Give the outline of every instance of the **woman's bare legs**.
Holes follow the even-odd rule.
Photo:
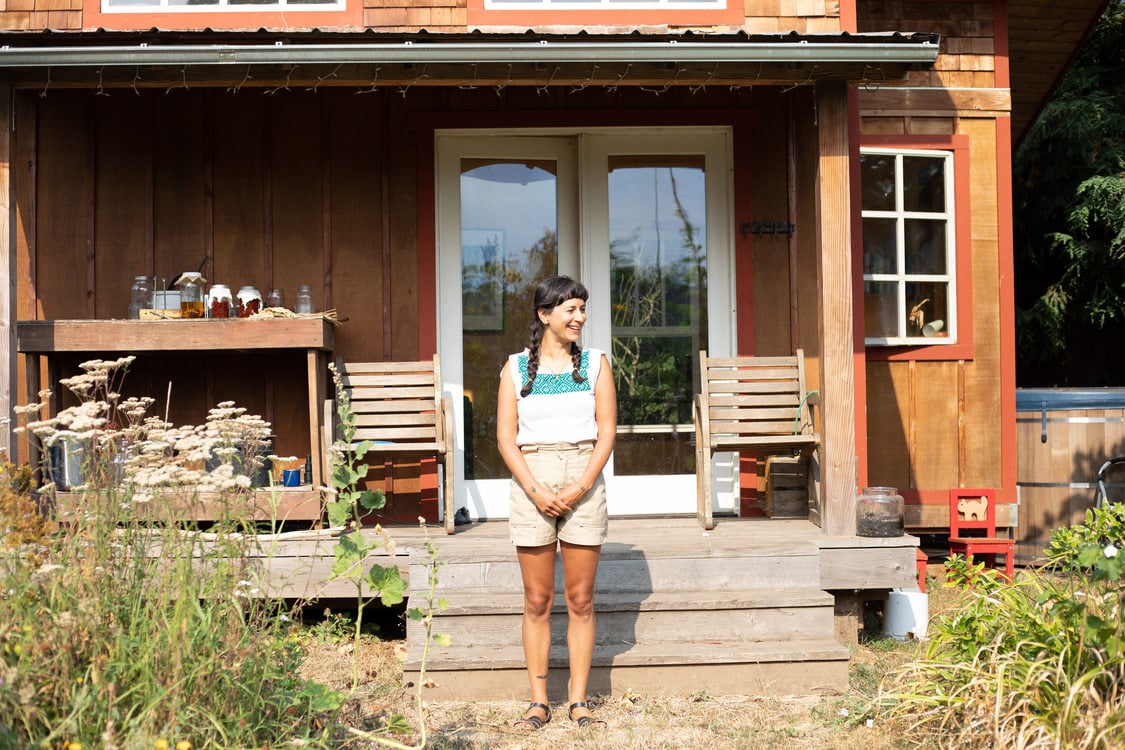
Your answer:
[[[587,546],[560,542],[563,562],[565,598],[568,611],[568,645],[570,672],[568,704],[585,703],[595,641],[595,621],[593,603],[595,581],[600,553],[600,546]],[[584,706],[575,709],[573,719],[589,715],[588,709]]]
[[[535,547],[517,546],[517,556],[523,581],[524,593],[524,610],[522,624],[522,638],[531,692],[531,702],[548,705],[547,680],[549,654],[551,642],[550,617],[554,595],[556,544],[552,544]],[[545,721],[548,717],[547,712],[540,708],[532,707],[526,715],[537,715]]]

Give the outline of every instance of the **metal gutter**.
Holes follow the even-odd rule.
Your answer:
[[[312,44],[278,41],[260,44],[182,44],[172,43],[121,45],[14,46],[10,44],[0,45],[0,68],[25,67],[90,67],[160,65],[347,64],[381,63],[424,64],[550,63],[592,62],[651,63],[867,63],[934,64],[939,47],[936,36],[910,37],[895,42],[883,41],[887,37],[850,35],[855,41],[841,42],[836,34],[827,41],[817,41],[804,36],[790,41],[742,41],[708,42],[669,40],[657,42],[635,41],[607,42],[603,41],[453,42],[407,40],[395,43],[360,43]]]

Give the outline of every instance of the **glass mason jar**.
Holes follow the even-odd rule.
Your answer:
[[[896,488],[886,487],[870,487],[864,489],[857,499],[856,508],[857,536],[866,537],[893,537],[902,536],[904,532],[904,502],[902,496],[898,495]]]
[[[284,308],[285,306],[284,293],[281,288],[270,288],[267,294],[265,302],[265,307]]]
[[[238,305],[238,313],[240,318],[246,318],[261,311],[262,307],[262,297],[260,292],[255,286],[247,285],[240,288],[237,295]]]
[[[297,313],[311,313],[315,312],[315,306],[313,298],[312,289],[310,285],[299,285],[298,288],[294,310]]]
[[[128,319],[139,319],[141,309],[153,309],[154,282],[153,277],[145,275],[134,276],[134,281],[131,290],[131,296],[128,314]]]
[[[199,272],[184,272],[180,277],[177,283],[180,290],[180,309],[182,318],[193,319],[204,317],[204,297],[203,288],[206,281]]]
[[[233,306],[233,298],[230,288],[224,284],[213,284],[210,289],[207,300],[208,304],[208,313],[211,318],[229,318],[231,315],[231,309]]]

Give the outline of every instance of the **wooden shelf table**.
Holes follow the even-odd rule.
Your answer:
[[[16,350],[24,356],[28,396],[33,399],[40,390],[40,358],[46,358],[49,383],[54,390],[59,376],[56,355],[65,354],[114,355],[187,352],[210,352],[264,350],[295,350],[304,352],[307,365],[309,440],[312,463],[311,490],[285,489],[287,517],[292,520],[307,520],[320,518],[319,487],[325,483],[326,458],[322,451],[322,406],[327,396],[327,365],[334,347],[333,323],[322,317],[264,319],[72,320],[19,320],[16,329]],[[254,503],[256,516],[270,512],[270,502]]]

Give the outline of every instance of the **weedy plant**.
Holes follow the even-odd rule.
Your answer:
[[[1121,506],[1087,512],[1087,524],[1055,531],[1047,553],[1049,563],[1043,568],[1025,570],[1011,583],[983,566],[954,555],[947,564],[948,584],[964,589],[963,606],[933,621],[923,657],[887,679],[878,703],[883,714],[943,747],[1091,748],[1108,750],[1125,746],[1125,655],[1122,650],[1124,601],[1119,553],[1124,526]]]
[[[340,437],[332,446],[332,484],[336,495],[325,505],[330,525],[345,527],[336,544],[332,578],[351,580],[356,588],[356,608],[352,686],[354,690],[359,684],[359,647],[362,634],[363,612],[369,600],[365,596],[365,588],[376,594],[384,606],[397,605],[405,599],[406,585],[397,566],[372,563],[365,571],[363,566],[368,556],[383,546],[392,557],[395,549],[393,541],[381,526],[377,525],[365,534],[361,521],[366,513],[383,509],[386,501],[384,492],[359,486],[369,470],[363,459],[372,447],[371,441],[355,441],[357,420],[341,375],[334,365],[330,365],[335,388]],[[417,687],[416,706],[418,712],[419,740],[417,745],[409,746],[384,737],[348,727],[352,734],[398,750],[411,750],[424,747],[427,742],[422,690],[425,684],[424,666],[431,641],[448,644],[447,636],[432,633],[433,612],[438,608],[444,609],[448,602],[435,598],[439,562],[437,550],[426,531],[425,519],[419,518],[424,535],[428,559],[427,593],[422,604],[408,610],[408,617],[424,624],[426,633],[421,672]],[[409,729],[404,716],[397,714],[388,720],[387,729],[401,732]]]
[[[19,410],[34,442],[43,447],[63,429],[84,443],[83,483],[57,498],[66,500],[59,518],[38,516],[40,505],[55,497],[50,482],[35,490],[20,471],[6,470],[0,492],[0,529],[14,530],[0,550],[0,748],[65,747],[139,748],[171,745],[220,748],[273,746],[285,743],[325,746],[331,713],[341,706],[345,696],[296,677],[302,653],[287,612],[257,593],[262,586],[250,561],[259,553],[254,534],[245,534],[237,509],[246,502],[249,479],[233,461],[232,436],[259,436],[268,425],[225,404],[202,427],[177,427],[144,414],[151,400],[120,398],[120,383],[132,358],[83,363],[83,374],[66,382],[81,402],[51,419],[39,419],[44,403]],[[206,533],[173,521],[166,508],[199,494],[202,487],[232,509],[229,520],[217,523]]]

